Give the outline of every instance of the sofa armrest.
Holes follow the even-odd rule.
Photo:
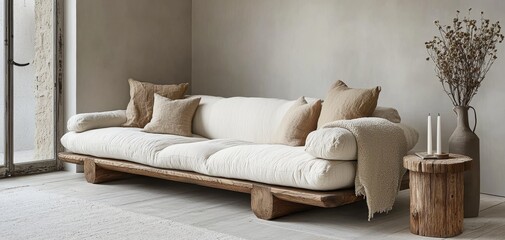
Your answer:
[[[117,110],[115,111],[98,112],[92,113],[87,113],[77,114],[71,117],[67,122],[67,129],[70,131],[81,132],[93,129],[103,128],[110,127],[119,127],[126,122],[126,110]]]
[[[315,157],[324,159],[329,160],[357,160],[357,145],[356,140],[354,136],[349,130],[342,128],[323,128],[312,132],[309,134],[306,140],[305,149],[306,152]]]
[[[357,160],[357,145],[355,136],[347,129],[336,127],[332,127],[330,128],[322,128],[312,132],[308,136],[306,140],[305,149],[306,152],[315,157],[330,160]],[[410,150],[414,148],[418,141],[419,134],[415,129],[407,125],[400,123],[393,123],[398,127],[403,130],[406,142],[407,150]]]

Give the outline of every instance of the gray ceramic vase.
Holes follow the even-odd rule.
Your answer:
[[[480,142],[478,137],[475,133],[475,128],[477,124],[477,119],[474,107],[457,106],[453,109],[457,116],[457,126],[449,140],[449,152],[468,156],[473,159],[471,169],[464,174],[464,214],[465,218],[473,217],[477,217],[479,213],[480,195]],[[468,114],[470,108],[474,111],[475,120],[475,124],[472,130],[469,125]]]

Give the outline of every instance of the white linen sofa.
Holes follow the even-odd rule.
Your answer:
[[[172,135],[147,133],[138,128],[130,128],[120,127],[126,120],[124,111],[82,114],[72,117],[68,123],[69,132],[62,137],[61,142],[68,152],[59,155],[63,161],[75,162],[71,156],[89,156],[97,158],[124,160],[157,169],[168,169],[184,171],[222,179],[233,179],[271,186],[280,186],[299,189],[303,192],[332,191],[343,189],[353,189],[356,172],[356,160],[357,147],[354,136],[347,130],[338,131],[341,147],[333,148],[347,156],[342,160],[328,160],[315,157],[306,152],[304,146],[294,147],[272,143],[273,136],[283,117],[294,101],[266,98],[254,98],[240,97],[226,98],[210,96],[193,96],[202,98],[193,120],[193,137],[187,137]],[[408,148],[413,148],[417,142],[418,135],[415,130],[401,123],[396,124],[404,130]]]

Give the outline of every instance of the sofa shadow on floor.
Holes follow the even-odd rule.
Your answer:
[[[236,192],[200,186],[188,183],[184,183],[171,181],[148,177],[131,175],[133,176],[126,179],[119,180],[101,183],[98,185],[103,186],[110,186],[133,187],[136,189],[142,189],[146,190],[146,193],[150,194],[154,193],[162,195],[160,198],[172,196],[177,196],[186,199],[191,202],[197,203],[200,201],[209,205],[209,206],[224,205],[238,209],[236,210],[243,209],[250,212],[250,195],[245,193]],[[169,209],[171,206],[167,206]]]
[[[254,218],[254,214],[250,210],[250,195],[248,194],[206,187],[185,183],[176,182],[141,176],[133,176],[127,179],[101,183],[98,185],[107,186],[129,186],[144,189],[150,193],[155,192],[161,195],[182,197],[193,203],[204,203],[210,206],[226,205],[231,210],[237,210],[247,212]],[[374,222],[390,219],[396,219],[409,211],[408,190],[401,191],[393,209],[388,213],[375,214],[373,219],[370,222],[366,221],[368,214],[368,209],[365,201],[361,201],[354,203],[334,208],[328,208],[314,207],[305,211],[278,218],[274,220],[264,220],[258,219],[259,221],[285,223],[298,223],[322,225],[326,224],[331,225],[352,226],[356,227],[356,223],[362,223],[362,227],[374,225]],[[408,214],[405,218],[408,224]]]
[[[409,235],[409,191],[405,190],[400,192],[393,210],[388,213],[376,214],[371,221],[367,221],[368,211],[365,201],[329,209],[316,207],[302,212],[293,214],[270,221],[257,219],[250,210],[250,195],[218,189],[214,189],[185,183],[174,182],[146,177],[136,176],[127,180],[121,180],[99,184],[107,186],[117,186],[127,189],[131,188],[142,189],[149,194],[154,193],[164,195],[168,198],[175,196],[185,200],[185,204],[174,206],[170,204],[156,206],[158,212],[154,215],[165,215],[160,212],[162,208],[168,212],[177,211],[178,213],[171,215],[176,218],[201,217],[202,211],[209,211],[209,213],[225,208],[226,213],[220,212],[218,216],[205,216],[216,221],[228,221],[221,218],[228,216],[235,219],[238,215],[247,216],[248,221],[265,226],[300,231],[308,232],[326,237],[335,235],[335,231],[344,233],[350,229],[354,229],[365,236],[375,236],[379,238],[385,238],[392,234],[402,232],[401,236]],[[195,205],[200,206],[197,210],[191,208]],[[353,238],[352,235],[343,238]],[[207,225],[206,220],[201,223]],[[131,209],[136,212],[140,209]]]

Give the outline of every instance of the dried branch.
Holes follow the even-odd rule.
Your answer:
[[[435,72],[441,83],[444,91],[449,96],[454,106],[469,106],[472,99],[477,93],[481,84],[492,65],[497,58],[497,52],[496,45],[503,42],[504,36],[501,32],[501,27],[499,21],[495,23],[491,24],[489,19],[484,19],[484,14],[482,11],[479,26],[477,24],[477,20],[471,19],[471,9],[468,9],[468,15],[460,19],[458,10],[456,16],[453,20],[452,26],[448,25],[441,25],[438,20],[434,22],[439,32],[439,36],[434,36],[432,40],[424,42],[429,56],[426,60],[432,60],[435,65]]]

